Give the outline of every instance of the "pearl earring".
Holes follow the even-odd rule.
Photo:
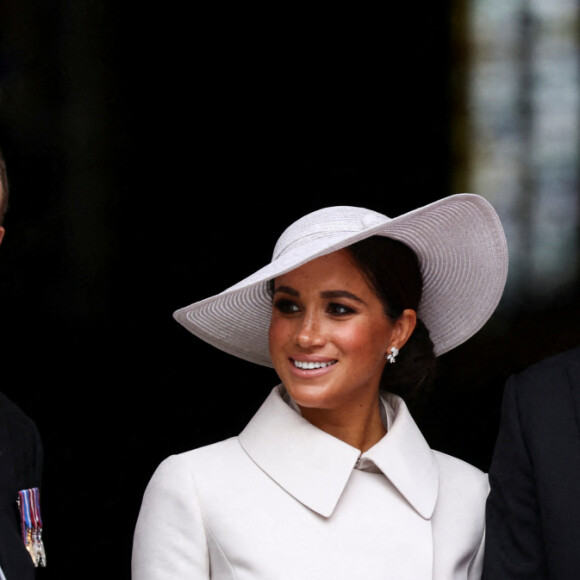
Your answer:
[[[393,364],[396,362],[396,358],[399,353],[399,349],[395,347],[391,347],[390,352],[390,354],[385,355],[385,359],[389,361],[389,363]]]

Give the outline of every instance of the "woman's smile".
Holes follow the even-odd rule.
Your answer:
[[[334,370],[334,366],[339,362],[335,359],[331,360],[322,360],[318,361],[314,360],[297,359],[289,358],[290,370],[293,376],[300,379],[313,380],[325,375]]]
[[[323,362],[308,361],[304,361],[291,359],[291,361],[294,365],[296,367],[303,370],[312,370],[324,368],[328,367],[338,362],[335,360]]]

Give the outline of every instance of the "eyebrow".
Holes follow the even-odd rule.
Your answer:
[[[326,299],[339,298],[347,298],[353,300],[362,304],[366,304],[361,298],[354,294],[348,291],[344,290],[328,290],[330,291],[325,291],[321,293],[321,297]]]
[[[347,298],[363,304],[366,304],[361,298],[354,294],[348,291],[344,290],[328,290],[320,293],[321,298],[326,299],[343,298]],[[286,286],[281,286],[274,289],[274,294],[280,292],[288,294],[295,297],[299,297],[300,293],[292,287]]]

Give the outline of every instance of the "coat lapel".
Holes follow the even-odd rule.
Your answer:
[[[253,461],[277,483],[297,500],[321,515],[327,517],[331,515],[344,489],[359,456],[358,450],[313,426],[283,400],[281,394],[283,387],[279,386],[272,391],[259,410],[239,436],[240,444]]]
[[[439,465],[434,454],[428,445],[413,419],[406,405],[400,397],[390,394],[386,398],[386,402],[392,407],[395,416],[387,435],[365,453],[365,457],[370,458],[382,472],[421,516],[426,519],[430,519],[433,513],[437,499],[439,486]]]

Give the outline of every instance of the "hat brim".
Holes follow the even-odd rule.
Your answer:
[[[449,351],[473,336],[487,321],[497,306],[504,290],[508,267],[507,245],[503,228],[495,210],[483,197],[471,194],[457,194],[440,200],[392,219],[379,214],[358,232],[349,231],[305,241],[222,293],[181,308],[174,313],[175,319],[192,333],[208,343],[230,354],[260,365],[271,367],[268,338],[272,301],[267,285],[269,281],[312,260],[343,248],[374,235],[381,235],[401,241],[413,249],[418,256],[423,277],[423,294],[417,314],[429,331],[436,357]]]

